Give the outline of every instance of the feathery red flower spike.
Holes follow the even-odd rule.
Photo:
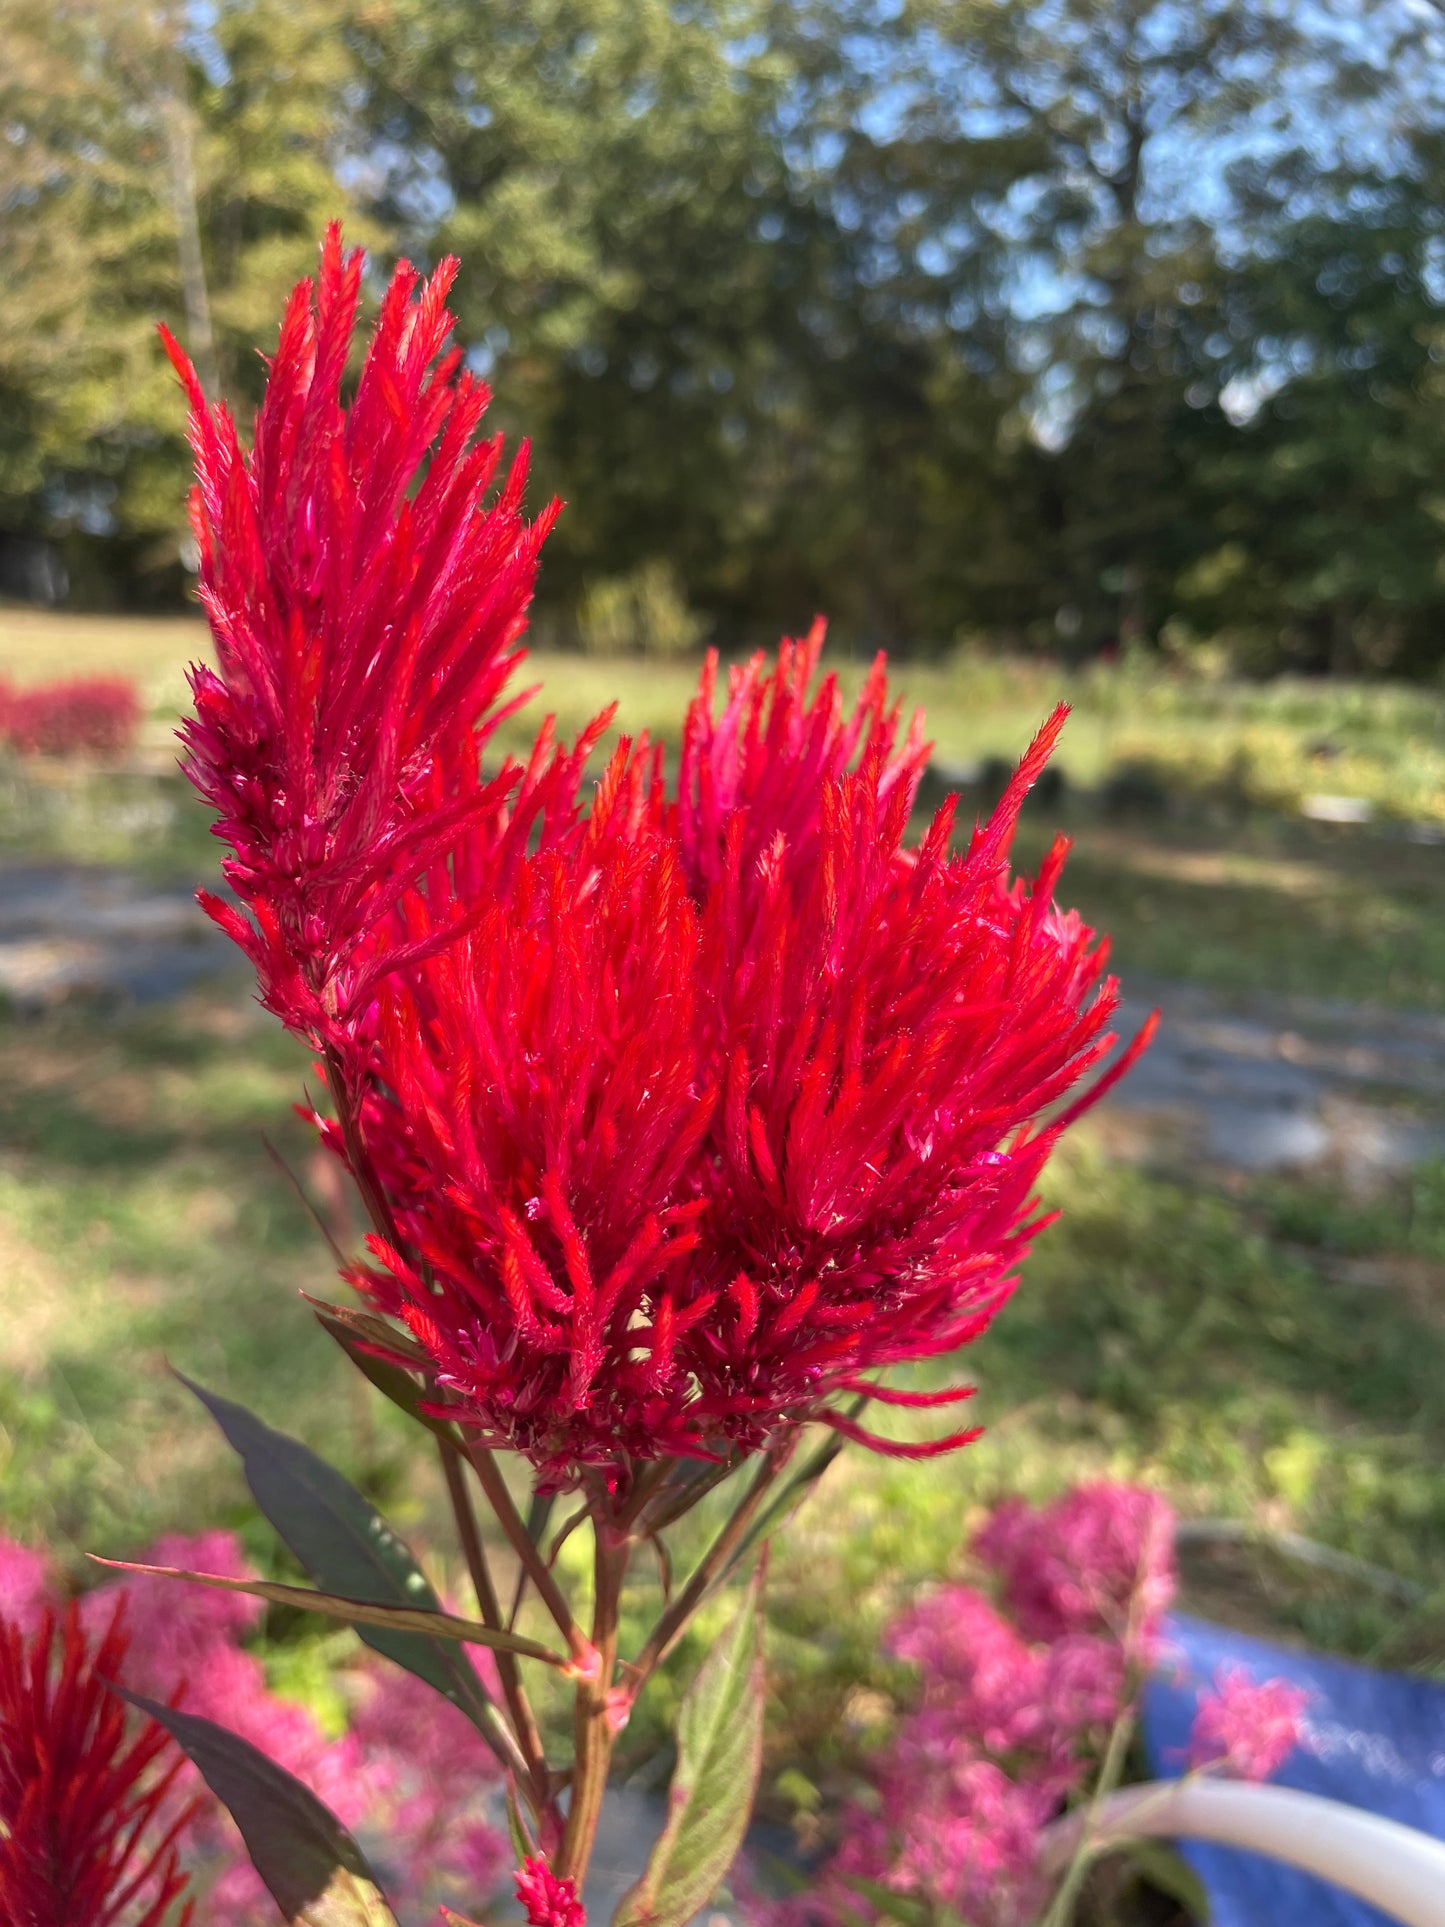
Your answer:
[[[225,405],[209,405],[188,359],[164,329],[165,344],[188,392],[198,484],[191,500],[203,598],[219,663],[192,669],[196,714],[183,726],[187,773],[219,816],[215,831],[233,846],[224,875],[251,915],[208,895],[204,907],[253,958],[267,1005],[293,1027],[323,1038],[356,1013],[368,987],[367,937],[404,885],[444,853],[460,825],[498,810],[514,776],[479,786],[477,752],[494,727],[554,507],[529,526],[520,514],[528,459],[524,444],[491,508],[481,506],[500,464],[502,440],[474,441],[490,392],[461,369],[445,301],[457,264],[448,258],[425,286],[407,263],[394,274],[349,407],[340,399],[356,322],[362,255],[344,255],[337,227],[328,230],[318,280],[299,283],[288,304],[248,457]]]
[[[355,1174],[378,1229],[353,1281],[423,1349],[441,1405],[487,1443],[525,1452],[549,1487],[667,1453],[712,1458],[780,1443],[801,1423],[818,1420],[881,1450],[925,1456],[966,1442],[971,1430],[917,1445],[880,1439],[850,1415],[858,1394],[902,1406],[948,1405],[969,1393],[891,1391],[874,1374],[954,1350],[979,1335],[1013,1290],[1018,1265],[1041,1227],[1034,1188],[1053,1145],[1147,1045],[1153,1022],[1104,1070],[1118,992],[1092,931],[1052,901],[1068,848],[1058,841],[1030,884],[1010,879],[1008,853],[1019,810],[1058,738],[1063,708],[1046,722],[990,818],[954,851],[952,799],[911,849],[903,841],[928,752],[920,717],[904,732],[880,656],[851,712],[819,665],[824,629],[732,670],[720,712],[714,657],[684,721],[677,788],[668,790],[660,750],[623,738],[587,804],[583,770],[609,716],[564,752],[545,723],[527,767],[481,773],[549,516],[523,523],[518,468],[493,509],[480,506],[496,452],[468,448],[484,399],[444,349],[449,262],[426,284],[397,269],[349,411],[338,400],[356,306],[357,265],[331,233],[319,282],[292,297],[250,460],[190,377],[200,485],[197,522],[220,673],[199,671],[188,767],[237,853],[226,873],[252,915],[212,908],[255,960],[267,1004],[322,1051],[338,1118],[315,1121]],[[430,467],[413,503],[405,484],[430,449]]]

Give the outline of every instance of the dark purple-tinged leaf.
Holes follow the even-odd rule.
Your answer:
[[[433,1362],[423,1348],[408,1334],[377,1314],[315,1298],[303,1292],[304,1297],[324,1324],[346,1332],[351,1338],[362,1344],[376,1346],[424,1370],[430,1368]]]
[[[182,1580],[344,1620],[359,1628],[376,1628],[421,1634],[508,1651],[563,1669],[571,1664],[566,1656],[529,1639],[444,1612],[389,1606],[271,1581],[244,1581],[223,1576],[133,1562],[107,1560],[91,1555],[96,1563],[118,1571]]]
[[[375,1314],[313,1298],[303,1293],[322,1327],[377,1390],[412,1419],[455,1447],[460,1444],[455,1428],[444,1419],[424,1409],[427,1393],[411,1372],[432,1370],[430,1357],[406,1335]],[[406,1369],[391,1356],[379,1356],[375,1347],[406,1360]]]
[[[190,1757],[215,1795],[236,1821],[251,1859],[290,1927],[398,1927],[360,1848],[323,1803],[308,1788],[243,1739],[215,1723],[116,1688],[127,1701],[163,1726]]]
[[[762,1641],[762,1573],[759,1567],[747,1587],[733,1621],[710,1650],[681,1704],[677,1732],[677,1761],[669,1792],[669,1817],[640,1880],[622,1899],[612,1927],[683,1927],[710,1898],[731,1865],[742,1842],[754,1800],[762,1756],[764,1692]]]
[[[377,1356],[367,1348],[370,1341],[361,1340],[335,1314],[340,1308],[321,1305],[311,1300],[319,1324],[338,1345],[350,1361],[377,1390],[408,1417],[455,1447],[459,1444],[457,1432],[447,1421],[424,1409],[427,1394],[410,1372],[390,1360]]]
[[[373,1506],[338,1472],[300,1442],[269,1427],[248,1410],[176,1374],[206,1408],[239,1458],[256,1503],[310,1578],[325,1593],[381,1605],[438,1612],[441,1603],[410,1550]],[[470,1717],[507,1765],[515,1765],[515,1748],[471,1665],[452,1641],[368,1623],[357,1625],[364,1642],[447,1697]]]

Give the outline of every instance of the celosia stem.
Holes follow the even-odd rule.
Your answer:
[[[588,1675],[595,1670],[596,1654],[582,1634],[565,1599],[521,1519],[492,1453],[482,1446],[468,1446],[468,1454],[493,1512],[542,1600],[565,1639],[575,1665]]]
[[[515,1655],[501,1649],[494,1655],[513,1730],[526,1766],[528,1799],[539,1826],[546,1833],[549,1820],[555,1820],[549,1775],[540,1734],[526,1694]],[[476,1521],[460,1455],[444,1441],[439,1441],[439,1453],[461,1545],[465,1556],[484,1623],[497,1630],[504,1630],[503,1616]]]
[[[1114,1723],[1098,1777],[1085,1810],[1074,1853],[1046,1914],[1042,1927],[1069,1927],[1083,1883],[1096,1855],[1096,1840],[1101,1812],[1105,1801],[1118,1785],[1133,1729],[1132,1697],[1126,1697],[1123,1708]]]
[[[600,1661],[593,1677],[578,1683],[574,1715],[575,1759],[566,1829],[555,1869],[582,1890],[604,1799],[615,1737],[615,1713],[612,1691],[616,1662],[621,1591],[629,1557],[628,1534],[606,1517],[594,1514],[595,1556],[595,1595],[592,1639]]]
[[[626,1664],[633,1695],[640,1691],[653,1670],[666,1658],[685,1629],[690,1618],[742,1540],[777,1475],[791,1455],[795,1434],[786,1445],[765,1455],[750,1486],[673,1603],[661,1615],[635,1661]]]

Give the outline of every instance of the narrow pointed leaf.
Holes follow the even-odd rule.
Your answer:
[[[325,1593],[391,1606],[440,1611],[440,1601],[408,1547],[370,1503],[342,1475],[297,1440],[271,1429],[244,1407],[177,1376],[204,1405],[239,1458],[256,1503],[312,1581]],[[501,1721],[469,1662],[450,1641],[368,1623],[357,1627],[366,1643],[443,1694],[467,1714],[510,1765],[512,1756]]]
[[[442,1605],[409,1548],[354,1486],[299,1440],[273,1430],[252,1412],[178,1374],[206,1408],[239,1458],[256,1503],[316,1586],[336,1595],[438,1612]],[[357,1629],[370,1648],[418,1677],[460,1708],[510,1766],[516,1749],[482,1683],[453,1642],[368,1624]]]
[[[520,1636],[486,1626],[446,1612],[387,1606],[274,1581],[246,1581],[181,1569],[97,1558],[95,1562],[111,1569],[180,1580],[247,1595],[350,1622],[359,1628],[376,1628],[419,1634],[507,1651],[564,1669],[571,1663],[566,1656]]]
[[[508,1779],[505,1792],[505,1806],[509,1836],[514,1856],[519,1865],[537,1852],[535,1843],[531,1839],[517,1799],[513,1781]]]
[[[290,1927],[398,1927],[360,1848],[325,1805],[309,1789],[249,1743],[215,1723],[116,1688],[123,1698],[163,1726],[190,1757],[215,1795],[236,1821],[251,1859]]]
[[[748,1823],[761,1767],[764,1705],[761,1604],[762,1574],[759,1568],[746,1589],[733,1622],[713,1646],[683,1700],[677,1730],[678,1757],[669,1793],[669,1817],[640,1881],[622,1898],[613,1927],[682,1927],[707,1903],[736,1856]]]
[[[323,1322],[341,1329],[363,1344],[373,1345],[415,1364],[418,1369],[424,1369],[433,1363],[428,1354],[408,1334],[377,1314],[319,1299],[303,1292],[303,1296]]]
[[[533,1545],[540,1548],[556,1502],[556,1493],[538,1493],[534,1491],[530,1499],[526,1524],[528,1535]]]

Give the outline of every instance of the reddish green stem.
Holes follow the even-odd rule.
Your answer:
[[[491,1452],[482,1446],[470,1445],[467,1452],[492,1510],[542,1600],[567,1643],[574,1664],[583,1675],[595,1670],[596,1654],[577,1625],[569,1607],[537,1547],[533,1543]]]
[[[550,1775],[539,1731],[522,1682],[516,1655],[499,1649],[495,1657],[512,1727],[526,1765],[526,1792],[539,1828],[555,1817]],[[484,1623],[497,1630],[504,1629],[502,1613],[468,1491],[461,1456],[444,1441],[439,1441],[439,1452],[461,1544]]]
[[[603,1804],[616,1734],[613,1695],[622,1589],[631,1545],[625,1529],[594,1513],[595,1554],[594,1559],[595,1589],[592,1640],[599,1662],[592,1677],[578,1682],[574,1710],[575,1759],[566,1827],[556,1865],[557,1873],[571,1878],[580,1892],[587,1872]]]

